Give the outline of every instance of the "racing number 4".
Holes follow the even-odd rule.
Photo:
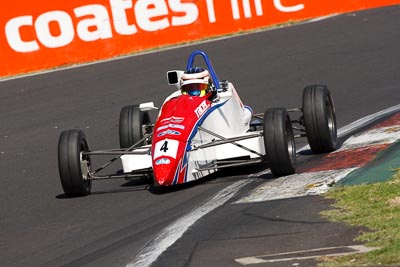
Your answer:
[[[176,159],[176,158],[178,151],[179,145],[179,141],[175,140],[167,139],[163,139],[156,143],[155,145],[153,158],[163,157],[167,156]]]
[[[165,141],[162,146],[161,145],[160,151],[164,151],[162,152],[166,153],[168,149],[168,141]]]

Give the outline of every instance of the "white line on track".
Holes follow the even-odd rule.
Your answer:
[[[376,121],[393,112],[396,112],[400,110],[400,104],[397,105],[386,109],[367,116],[345,126],[338,130],[338,136],[340,137],[344,136],[349,133],[363,127],[365,124],[370,123]]]
[[[347,125],[339,129],[338,130],[338,136],[339,138],[359,129],[366,125],[366,124],[374,122],[382,118],[391,113],[395,112],[400,111],[400,104],[386,109],[367,116],[362,118]],[[307,145],[297,150],[298,153],[305,150],[309,150],[310,149],[309,145]]]
[[[341,256],[354,254],[359,253],[366,253],[377,249],[379,248],[373,247],[366,247],[362,245],[352,245],[354,246],[349,246],[331,247],[314,249],[298,251],[288,252],[275,254],[254,256],[235,259],[235,261],[242,265],[248,265],[266,263],[270,263],[290,261],[294,261],[312,259],[318,258],[324,256]],[[321,254],[321,252],[326,251],[333,251],[337,251],[325,254]],[[339,251],[344,250],[343,253]],[[315,256],[311,254],[316,253]]]
[[[239,181],[229,186],[218,193],[214,197],[202,204],[191,212],[175,221],[165,228],[139,252],[134,261],[130,262],[125,266],[130,267],[142,266],[144,267],[149,266],[165,251],[172,245],[198,220],[205,215],[224,204],[242,188],[255,180],[248,179]],[[338,130],[338,137],[343,136],[351,132],[360,128],[367,123],[375,121],[389,114],[400,110],[400,104],[365,117],[347,125]],[[310,147],[306,146],[298,151],[309,149]],[[338,172],[336,175],[342,178],[343,174]],[[252,177],[263,174],[265,171],[263,173],[253,174]],[[242,202],[249,202],[248,200]],[[287,197],[291,197],[289,194]]]
[[[199,206],[188,214],[180,218],[165,228],[137,255],[135,260],[128,264],[127,267],[134,267],[138,266],[142,267],[149,266],[169,247],[177,241],[188,229],[192,225],[199,219],[225,203],[233,196],[244,186],[250,183],[253,180],[241,180],[229,186],[218,193],[212,198]]]
[[[335,13],[333,14],[332,14],[316,18],[312,19],[308,21],[310,23],[314,22],[318,22],[324,20],[340,15],[339,13]]]

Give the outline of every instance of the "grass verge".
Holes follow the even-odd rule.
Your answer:
[[[380,249],[364,254],[358,254],[340,257],[327,258],[323,258],[319,265],[324,267],[343,266],[375,266],[379,265],[390,266],[400,266],[400,168],[395,170],[395,174],[390,180],[379,183],[340,187],[334,189],[327,193],[326,197],[335,199],[334,209],[322,212],[323,216],[334,222],[344,222],[356,226],[363,226],[368,227],[371,231],[362,233],[356,240],[364,242],[366,246],[377,247]]]

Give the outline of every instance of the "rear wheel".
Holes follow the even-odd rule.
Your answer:
[[[337,130],[335,110],[333,100],[329,90],[326,85],[314,85],[304,88],[303,95],[303,110],[304,122],[307,138],[312,151],[315,153],[325,153],[333,151],[336,149],[337,139]]]
[[[150,118],[148,112],[144,112],[140,110],[138,105],[129,105],[131,106],[126,106],[122,109],[120,113],[119,124],[119,132],[120,148],[128,148],[132,146],[138,142],[143,138],[144,134],[147,130],[148,125],[150,122]],[[144,141],[137,145],[144,145],[145,143]]]
[[[91,190],[91,182],[89,174],[91,170],[90,156],[83,154],[89,150],[89,147],[85,135],[82,130],[68,130],[62,132],[59,138],[58,147],[58,159],[59,173],[63,190],[68,197],[79,197],[89,195]]]
[[[267,157],[271,171],[275,177],[283,176],[292,174],[295,172],[296,162],[296,152],[294,135],[290,119],[286,109],[282,108],[273,108],[271,109],[267,109],[264,115],[264,122],[263,126],[264,136],[264,143]]]

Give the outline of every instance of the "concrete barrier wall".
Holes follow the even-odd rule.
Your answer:
[[[400,3],[400,0],[238,0],[68,0],[29,0],[27,1],[6,1],[0,10],[0,77],[78,63],[103,59],[143,50],[244,31],[286,22],[307,19],[326,15]]]

